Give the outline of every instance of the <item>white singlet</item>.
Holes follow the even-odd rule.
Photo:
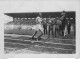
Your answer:
[[[41,23],[42,19],[38,16],[36,19],[37,24],[38,23]]]
[[[39,23],[32,28],[38,31],[41,30],[43,33],[43,29],[44,30],[42,25],[41,24],[42,19],[39,17],[37,17],[36,20],[37,23]]]

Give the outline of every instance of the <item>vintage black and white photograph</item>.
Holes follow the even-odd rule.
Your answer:
[[[13,3],[5,2],[8,3],[7,7],[9,7],[4,10],[8,10],[7,9],[9,10],[3,13],[3,14],[6,20],[4,23],[4,53],[7,54],[11,54],[9,53],[16,54],[75,54],[76,52],[76,9],[75,11],[76,6],[71,5],[75,2],[69,2],[71,3],[65,2],[67,1],[52,3],[54,2],[48,1],[36,1],[34,4],[34,1],[30,1],[26,2],[17,2],[15,3],[11,2]]]

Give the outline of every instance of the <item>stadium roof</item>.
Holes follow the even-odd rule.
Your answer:
[[[26,13],[3,13],[6,15],[16,18],[36,18],[39,14],[39,12],[26,12],[28,13],[24,12]],[[59,17],[61,13],[62,12],[41,12],[43,18],[49,18],[50,16],[54,18],[55,17]],[[70,18],[75,18],[75,11],[68,11],[70,12],[65,12],[67,13],[67,17]]]

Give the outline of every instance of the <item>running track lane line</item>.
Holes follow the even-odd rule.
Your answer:
[[[4,34],[4,36],[7,36],[18,37],[22,36],[31,38],[33,36],[29,35],[24,35],[12,34]],[[65,39],[55,38],[54,39],[64,40],[68,40],[70,39]],[[41,38],[45,39],[43,38],[46,38],[42,36]],[[70,40],[74,40],[76,39],[72,39]],[[34,37],[37,38],[37,36]],[[51,37],[50,39],[52,39]]]
[[[3,39],[10,40],[16,40],[23,41],[27,41],[25,42],[30,41],[32,43],[38,42],[41,43],[53,44],[65,45],[68,45],[75,46],[75,44],[68,44],[60,43],[48,42],[38,41],[34,41],[21,39],[15,39],[9,38],[5,38]]]
[[[33,51],[28,49],[29,48],[23,48],[25,49],[21,49],[14,52],[20,51],[23,50],[27,49],[26,50],[31,52],[34,53],[39,54],[43,54],[45,53]],[[4,47],[5,49],[9,49],[16,50],[17,48],[8,47]],[[12,52],[11,51],[11,53],[12,53]]]
[[[74,50],[72,49],[67,49],[61,48],[49,47],[44,46],[34,45],[36,47],[41,47],[46,48],[50,48],[62,50]],[[27,46],[25,45],[29,45],[31,44],[27,44],[15,43],[10,42],[12,43],[9,42],[5,42],[5,44],[9,43],[10,44],[16,44],[23,45]]]

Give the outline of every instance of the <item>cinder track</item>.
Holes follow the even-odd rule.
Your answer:
[[[58,53],[62,54],[62,53],[66,54],[70,54],[75,53],[75,40],[73,39],[61,39],[57,38],[51,39],[44,39],[43,41],[43,39],[39,41],[34,40],[30,41],[32,40],[28,38],[32,36],[22,35],[9,34],[5,34],[4,36],[4,40],[5,44],[4,45],[5,49],[8,48],[17,49],[21,50],[19,49],[26,49],[27,47],[27,50],[38,52],[43,53]],[[43,38],[44,38],[44,37],[43,36]]]

